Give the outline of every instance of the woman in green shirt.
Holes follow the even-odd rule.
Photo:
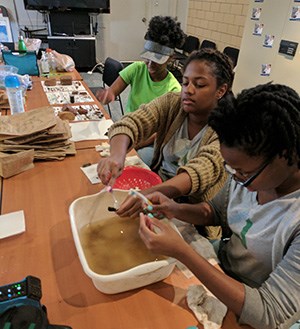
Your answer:
[[[169,16],[155,16],[150,20],[148,29],[145,38],[144,50],[141,56],[145,61],[134,62],[122,70],[119,74],[119,76],[109,88],[99,90],[96,95],[100,102],[106,105],[111,102],[130,85],[131,87],[126,108],[126,112],[134,112],[142,104],[148,103],[157,97],[162,95],[170,91],[180,91],[181,87],[178,81],[168,69],[168,63],[172,60],[175,48],[179,48],[183,43],[185,38],[185,34],[181,29],[179,23]]]

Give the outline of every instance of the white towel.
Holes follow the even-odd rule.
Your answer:
[[[221,328],[223,320],[227,312],[227,307],[220,301],[209,291],[205,287],[201,285],[192,285],[188,288],[187,297],[187,302],[189,307],[194,313],[199,322],[204,326],[204,329],[217,329]]]

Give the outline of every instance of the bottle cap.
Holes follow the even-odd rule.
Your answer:
[[[16,75],[7,75],[5,78],[4,85],[5,83],[5,87],[12,88],[17,88],[21,86],[20,81]]]

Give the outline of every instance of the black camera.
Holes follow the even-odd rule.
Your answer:
[[[21,328],[28,329],[32,328],[37,329],[72,329],[71,327],[62,325],[51,325],[48,320],[46,307],[39,302],[42,296],[41,283],[39,278],[32,276],[28,276],[21,281],[6,285],[0,287],[0,329],[19,329]]]

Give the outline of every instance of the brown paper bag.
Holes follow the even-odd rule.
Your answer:
[[[7,178],[13,176],[22,172],[26,170],[30,169],[34,167],[33,161],[34,155],[34,151],[35,150],[32,149],[28,150],[13,154],[8,154],[0,152],[0,174],[3,178]]]

